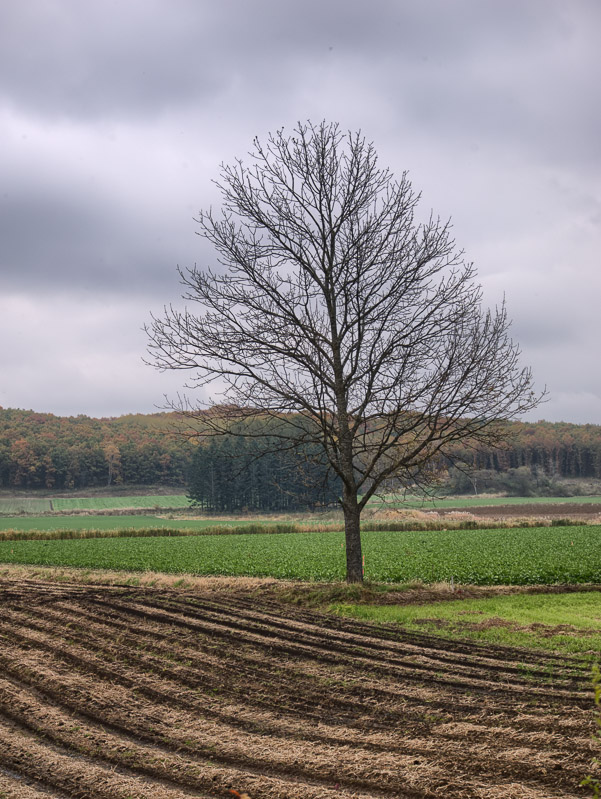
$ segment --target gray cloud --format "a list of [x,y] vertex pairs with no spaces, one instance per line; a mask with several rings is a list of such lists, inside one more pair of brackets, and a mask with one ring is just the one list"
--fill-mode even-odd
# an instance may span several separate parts
[[390,0],[307,0],[303,3],[190,0],[89,0],[5,0],[0,6],[0,275],[1,335],[12,344],[0,356],[0,403],[62,412],[114,413],[151,409],[184,382],[182,375],[158,375],[140,364],[145,342],[139,330],[150,312],[179,297],[175,265],[211,265],[215,256],[195,232],[194,215],[220,199],[212,183],[220,162],[246,156],[254,136],[305,119],[334,119],[374,140],[382,163],[399,173],[406,169],[423,196],[422,211],[453,217],[457,244],[478,267],[487,303],[496,304],[506,294],[515,335],[540,384],[548,383],[553,395],[540,416],[601,423],[601,381],[593,368],[601,327],[597,306],[601,285],[598,255],[601,243],[601,107],[596,103],[601,7],[596,0],[425,0],[419,3]]
[[[173,270],[183,247],[173,231],[150,225],[144,225],[134,209],[120,207],[117,200],[111,205],[106,198],[95,197],[85,193],[80,196],[74,191],[36,192],[32,194],[16,189],[0,199],[0,246],[1,284],[3,291],[19,291],[27,274],[30,292],[50,294],[69,291],[76,286],[78,290],[109,295],[134,291],[137,295],[167,290],[173,282]],[[183,260],[189,263],[194,248],[188,246]],[[192,240],[192,219],[187,239]],[[199,251],[198,242],[190,241]]]
[[2,31],[0,68],[4,77],[2,88],[5,99],[35,115],[76,118],[133,117],[143,114],[158,114],[189,99],[213,94],[223,88],[224,77],[207,46],[208,25],[204,22],[202,5],[177,1],[167,6],[159,2],[104,2],[80,3],[75,0],[33,1],[26,4],[14,2],[3,4],[0,25]]
[[160,373],[148,367],[142,360],[146,347],[146,339],[140,325],[148,313],[146,302],[132,297],[113,299],[108,305],[105,299],[87,295],[54,296],[49,304],[42,298],[19,294],[0,300],[0,340],[10,341],[11,346],[0,349],[0,374],[9,375],[11,379],[0,382],[0,405],[4,407],[19,407],[65,415],[87,414],[97,416],[113,416],[128,412],[153,412],[164,406],[164,394],[175,396],[185,380],[185,373]]

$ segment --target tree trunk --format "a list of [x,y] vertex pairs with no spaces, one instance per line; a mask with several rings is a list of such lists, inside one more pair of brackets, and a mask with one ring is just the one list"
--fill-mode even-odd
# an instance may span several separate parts
[[362,553],[360,529],[360,511],[358,505],[356,496],[350,498],[346,496],[343,505],[345,528],[347,577],[347,583],[363,583],[363,572]]

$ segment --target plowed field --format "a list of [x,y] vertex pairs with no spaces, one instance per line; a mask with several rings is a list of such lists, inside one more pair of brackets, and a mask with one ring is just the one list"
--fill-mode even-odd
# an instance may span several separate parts
[[408,797],[548,798],[586,796],[578,784],[587,772],[594,752],[592,698],[588,669],[575,659],[458,642],[321,615],[240,591],[230,593],[49,585],[24,581],[0,582],[0,797],[27,799],[75,797],[174,799],[182,797],[231,797],[230,788],[259,797]]

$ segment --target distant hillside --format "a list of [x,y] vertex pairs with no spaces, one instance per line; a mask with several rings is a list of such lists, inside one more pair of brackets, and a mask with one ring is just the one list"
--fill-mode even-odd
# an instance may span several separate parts
[[[170,413],[127,415],[116,418],[98,419],[85,416],[63,417],[21,410],[0,409],[0,487],[20,489],[75,489],[113,485],[151,485],[180,486],[188,483],[194,446],[177,433],[177,415]],[[466,447],[456,449],[455,458],[473,469],[503,471],[525,466],[549,475],[567,478],[601,478],[601,426],[543,422],[521,423],[507,424],[508,444],[504,449],[474,451]]]
[[82,415],[75,417],[61,417],[22,410],[0,409],[0,487],[28,489],[65,489],[124,484],[165,485],[182,485],[186,482],[193,446],[176,433],[177,420],[174,414],[129,415],[111,419],[96,419]]

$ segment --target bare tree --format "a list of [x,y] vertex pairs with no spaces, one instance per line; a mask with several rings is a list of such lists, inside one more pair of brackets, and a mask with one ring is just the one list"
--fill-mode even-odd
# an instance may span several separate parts
[[213,432],[231,432],[234,421],[253,416],[269,420],[269,436],[279,436],[282,446],[319,445],[319,451],[343,484],[341,502],[345,521],[348,582],[362,581],[360,514],[380,486],[392,477],[408,484],[427,474],[428,466],[461,440],[491,445],[500,435],[498,423],[532,409],[540,399],[533,392],[530,370],[519,367],[519,349],[508,336],[509,324],[504,306],[492,313],[481,309],[481,288],[473,282],[475,270],[455,248],[449,225],[432,216],[422,224],[414,219],[418,198],[405,174],[396,181],[389,170],[378,168],[375,148],[358,133],[343,134],[337,124],[299,124],[291,137],[279,130],[263,144],[256,138],[249,166],[241,160],[221,170],[222,213],[200,213],[201,233],[217,250],[220,268],[180,270],[185,300],[199,304],[198,312],[169,308],[148,327],[152,357],[158,368],[193,370],[188,388],[219,381],[227,404],[203,417]]

